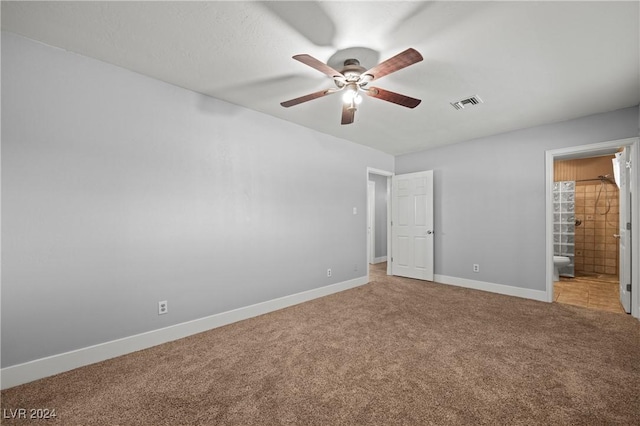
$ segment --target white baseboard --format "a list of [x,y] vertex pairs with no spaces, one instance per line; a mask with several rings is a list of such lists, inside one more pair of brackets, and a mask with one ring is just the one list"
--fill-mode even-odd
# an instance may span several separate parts
[[545,291],[535,290],[499,284],[454,277],[439,275],[434,275],[434,282],[468,288],[490,292],[540,301],[547,302],[547,296]]
[[382,263],[387,261],[387,256],[381,256],[383,257],[378,257],[374,258],[374,264]]
[[151,331],[36,360],[0,369],[0,388],[5,389],[77,368],[182,338],[232,323],[264,314],[335,293],[366,284],[368,280],[366,276],[354,279],[244,307],[156,330]]

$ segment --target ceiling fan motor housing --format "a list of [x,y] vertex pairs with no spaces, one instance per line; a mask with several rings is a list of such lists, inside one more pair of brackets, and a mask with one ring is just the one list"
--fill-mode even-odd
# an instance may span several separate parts
[[[367,70],[359,64],[361,63],[356,59],[348,59],[344,61],[344,66],[341,71],[341,73],[346,79],[347,83],[353,82],[357,82],[362,74]],[[340,87],[344,86],[345,82],[336,80],[336,84]]]

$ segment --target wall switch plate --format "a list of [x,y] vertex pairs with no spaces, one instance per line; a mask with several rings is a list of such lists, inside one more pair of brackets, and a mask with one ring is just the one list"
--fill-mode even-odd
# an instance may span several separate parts
[[353,207],[353,215],[357,215],[357,208],[355,207]]
[[478,272],[480,271],[480,267],[479,264],[473,264],[473,272]]
[[161,301],[159,302],[158,303],[158,315],[162,315],[168,313],[168,302],[166,301]]

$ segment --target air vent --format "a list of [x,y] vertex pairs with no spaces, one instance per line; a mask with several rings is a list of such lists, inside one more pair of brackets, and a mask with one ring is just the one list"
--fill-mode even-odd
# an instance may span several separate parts
[[477,105],[484,102],[479,98],[480,97],[476,95],[471,97],[454,102],[451,102],[451,104],[456,110],[460,110],[465,108],[466,106],[470,106]]

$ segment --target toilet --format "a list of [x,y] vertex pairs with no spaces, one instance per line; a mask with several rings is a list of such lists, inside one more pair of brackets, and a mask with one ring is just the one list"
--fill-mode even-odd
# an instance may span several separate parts
[[553,281],[556,282],[560,280],[559,275],[559,269],[563,267],[568,266],[570,263],[570,258],[565,256],[553,256],[554,269],[553,274]]

